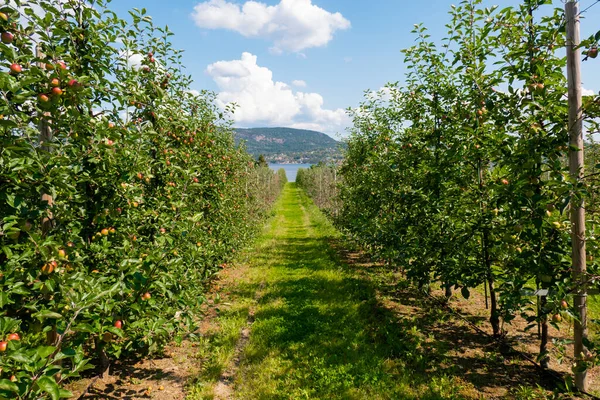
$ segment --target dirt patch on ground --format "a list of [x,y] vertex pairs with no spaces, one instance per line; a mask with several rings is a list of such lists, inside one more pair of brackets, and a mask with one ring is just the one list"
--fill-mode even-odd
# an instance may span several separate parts
[[[453,295],[448,304],[444,304],[444,291],[439,287],[431,291],[431,297],[407,285],[401,272],[379,262],[373,262],[360,250],[347,250],[344,244],[333,242],[332,246],[349,266],[373,282],[379,302],[400,319],[413,319],[424,338],[420,349],[416,350],[435,355],[439,363],[429,366],[428,372],[442,376],[455,376],[466,382],[465,390],[461,393],[464,397],[493,399],[521,397],[516,394],[534,393],[541,396],[561,387],[561,378],[569,376],[573,358],[572,346],[567,346],[567,352],[561,364],[556,359],[557,348],[552,342],[548,345],[551,354],[550,373],[543,371],[528,359],[535,361],[539,350],[538,329],[524,330],[528,323],[520,317],[503,327],[507,331],[506,342],[498,341],[493,338],[484,294],[473,290],[469,299],[465,299],[458,293]],[[573,334],[568,321],[563,321],[560,326],[561,330],[550,327],[550,339],[567,339]],[[590,393],[596,393],[600,390],[600,368],[596,367],[588,372],[591,384]]]

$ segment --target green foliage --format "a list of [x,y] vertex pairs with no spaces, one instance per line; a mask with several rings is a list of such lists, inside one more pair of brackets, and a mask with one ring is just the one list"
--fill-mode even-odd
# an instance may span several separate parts
[[334,165],[321,164],[314,165],[307,169],[301,168],[298,170],[296,180],[297,186],[303,189],[312,199],[318,207],[332,217],[337,217],[340,209],[339,194],[339,186],[341,182],[338,179],[338,167]]
[[[203,301],[204,284],[248,240],[284,185],[280,177],[265,167],[257,167],[244,148],[236,145],[227,116],[216,108],[213,94],[204,91],[198,97],[189,93],[190,77],[181,74],[181,52],[171,48],[169,29],[155,27],[144,9],[131,11],[129,21],[120,20],[99,0],[91,7],[81,0],[16,2],[19,8],[1,7],[10,20],[1,22],[0,30],[13,33],[14,42],[0,44],[0,291],[0,342],[17,332],[21,339],[9,341],[7,351],[0,353],[0,397],[29,399],[48,396],[54,399],[69,396],[60,386],[64,381],[93,366],[91,359],[110,359],[158,352],[175,331],[194,329],[193,313]],[[53,134],[42,142],[39,135],[47,128]]]
[[[549,321],[549,316],[560,313],[573,317],[573,310],[559,306],[572,293],[570,227],[565,209],[571,200],[594,193],[591,180],[577,181],[570,177],[566,161],[568,147],[565,59],[564,15],[561,9],[550,9],[541,2],[525,0],[521,6],[502,9],[482,7],[482,1],[463,1],[451,10],[447,36],[440,45],[431,41],[426,29],[420,25],[415,26],[416,45],[404,51],[408,71],[404,86],[390,84],[380,92],[367,94],[362,105],[352,112],[354,123],[344,162],[339,171],[343,181],[337,201],[342,205],[335,222],[348,234],[377,256],[401,266],[413,282],[426,290],[434,280],[449,288],[459,289],[468,298],[471,289],[485,283],[491,295],[491,323],[495,334],[502,335],[502,323],[509,323],[520,314],[532,324]],[[597,131],[600,98],[591,95],[584,100],[584,110],[590,132]],[[534,297],[525,295],[537,288],[551,290],[538,313]],[[596,221],[590,219],[588,247],[597,252]],[[587,266],[592,277],[597,275],[598,265],[594,262]]]

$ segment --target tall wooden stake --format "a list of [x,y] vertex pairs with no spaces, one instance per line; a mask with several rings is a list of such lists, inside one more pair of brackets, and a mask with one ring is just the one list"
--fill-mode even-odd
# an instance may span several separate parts
[[[579,5],[577,0],[570,0],[565,3],[566,27],[567,70],[568,86],[569,124],[569,170],[572,178],[579,180],[583,177],[584,167],[584,152],[581,84],[580,68],[581,64],[580,38]],[[574,352],[576,360],[575,385],[580,390],[587,391],[587,372],[583,367],[582,356],[586,350],[583,342],[587,335],[587,306],[585,230],[585,219],[584,200],[573,196],[571,200],[572,254],[572,272],[575,285],[574,307],[577,315],[574,325]]]
[[[52,140],[52,131],[48,119],[49,113],[42,113],[39,117],[39,121],[38,126],[40,134],[39,137],[39,142],[42,150],[46,152],[50,152],[52,148],[48,145]],[[42,232],[44,235],[50,230],[52,223],[52,215],[49,211],[46,215],[42,217],[41,224]],[[53,199],[51,195],[46,193],[42,193],[41,200],[47,202],[49,208],[53,203]],[[37,58],[43,59],[43,54],[39,46],[36,50]],[[39,63],[40,68],[45,69],[45,63],[41,61]]]

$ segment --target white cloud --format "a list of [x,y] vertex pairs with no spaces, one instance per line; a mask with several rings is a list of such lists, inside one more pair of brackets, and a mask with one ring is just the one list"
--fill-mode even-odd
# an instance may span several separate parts
[[293,80],[292,83],[293,86],[300,87],[306,87],[307,85],[305,81],[303,80]]
[[581,89],[582,93],[582,96],[596,96],[596,92],[595,92],[592,90],[584,88]]
[[242,6],[225,0],[208,0],[195,5],[192,17],[199,27],[209,29],[226,29],[235,31],[246,37],[257,37],[264,38],[273,42],[272,52],[276,54],[286,51],[299,52],[304,49],[323,46],[332,40],[335,31],[349,28],[351,23],[338,12],[332,13],[312,4],[312,0],[281,0],[279,4],[272,6],[256,1],[246,1]]
[[206,71],[216,83],[220,91],[217,97],[217,101],[222,108],[231,103],[236,103],[238,107],[233,116],[236,123],[245,126],[285,126],[318,130],[331,134],[344,131],[345,127],[349,125],[350,120],[343,109],[332,110],[323,108],[324,100],[320,94],[314,93],[295,92],[290,85],[283,82],[274,81],[272,71],[265,67],[259,66],[255,55],[245,52],[239,60],[225,61],[219,61],[208,66]]

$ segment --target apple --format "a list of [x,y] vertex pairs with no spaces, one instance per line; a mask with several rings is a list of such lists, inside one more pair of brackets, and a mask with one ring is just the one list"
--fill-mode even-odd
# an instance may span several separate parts
[[18,381],[18,380],[15,375],[11,375],[10,379],[11,383],[12,381],[13,383]]
[[53,87],[51,90],[52,95],[59,96],[63,94],[63,92],[61,88],[59,87]]
[[0,352],[5,352],[7,348],[8,342],[4,341],[0,341]]
[[509,181],[507,179],[503,178],[502,180],[501,178],[501,183],[504,185],[508,185],[509,183]]
[[593,59],[597,58],[598,54],[598,47],[596,46],[594,46],[590,48],[587,53],[588,57],[592,58]]
[[141,180],[143,179],[143,175],[141,173],[137,173],[137,178]]
[[114,322],[114,327],[118,329],[122,329],[122,326],[123,324],[121,320],[118,320]]
[[56,78],[55,78],[51,80],[50,85],[54,87],[56,87],[60,86],[60,80]]
[[71,79],[70,81],[69,79],[68,86],[70,87],[74,90],[78,90],[81,89],[82,85],[75,79]]
[[111,227],[107,230],[109,230],[109,233],[113,234],[116,233],[116,229],[113,227]]
[[164,228],[160,228],[160,232],[163,234],[167,233],[166,232],[166,229]]
[[18,63],[14,63],[10,65],[10,70],[12,74],[18,74],[22,72],[22,68],[21,65],[17,64]]
[[134,201],[132,204],[134,208],[137,208],[139,204],[139,203]]
[[18,333],[12,333],[7,336],[7,341],[19,341],[20,339],[20,337]]
[[194,177],[193,180],[195,183],[198,183],[199,181],[197,177]]
[[67,66],[65,62],[61,61],[60,60],[57,64],[60,69],[65,70],[67,69]]
[[109,234],[109,230],[107,228],[103,228],[105,229],[102,229],[100,233],[104,236],[107,236]]
[[45,103],[49,102],[50,99],[49,98],[46,94],[40,94],[38,95],[38,99],[41,103]]
[[564,300],[563,299],[560,303],[561,308],[566,309],[568,308],[568,303]]
[[561,322],[562,320],[562,318],[560,314],[554,314],[552,317],[552,322],[557,323]]
[[43,265],[41,270],[43,274],[45,274],[47,275],[52,273],[55,269],[57,265],[55,261],[53,261]]
[[4,22],[8,22],[9,19],[7,14],[3,12],[0,12],[0,19],[4,21]]
[[145,293],[141,296],[142,300],[149,300],[151,298],[151,294],[148,292]]
[[115,127],[115,124],[113,122],[109,122],[108,127],[111,129]]
[[59,248],[58,253],[59,258],[64,258],[66,257],[66,253],[64,249],[60,249]]
[[1,41],[6,44],[10,44],[12,43],[14,39],[14,35],[12,33],[8,32],[2,32],[1,37]]

